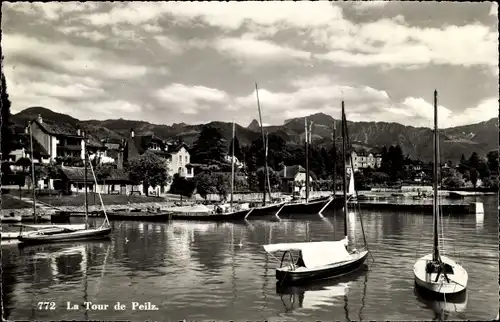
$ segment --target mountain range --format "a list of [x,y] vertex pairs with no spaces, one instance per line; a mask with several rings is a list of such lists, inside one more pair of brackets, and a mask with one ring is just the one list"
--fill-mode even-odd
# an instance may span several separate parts
[[[204,124],[191,125],[183,123],[175,123],[171,125],[160,125],[142,121],[118,119],[81,121],[65,114],[57,113],[43,107],[30,107],[12,116],[12,121],[18,126],[24,126],[29,119],[33,119],[39,115],[48,120],[64,123],[75,128],[79,125],[86,128],[89,133],[98,139],[109,139],[113,141],[121,140],[129,135],[131,128],[137,133],[152,131],[157,136],[166,140],[179,139],[189,145],[195,141],[203,126],[210,125],[218,128],[226,139],[230,141],[232,133],[232,123],[215,121]],[[403,153],[408,155],[412,158],[427,161],[432,161],[433,141],[433,132],[430,128],[406,126],[398,123],[376,122],[351,122],[347,121],[349,139],[356,149],[369,150],[397,144],[401,146]],[[498,118],[494,118],[483,122],[440,130],[440,154],[441,160],[451,160],[457,163],[462,154],[468,158],[472,152],[476,152],[481,156],[485,156],[489,151],[497,149],[499,137]],[[316,113],[306,118],[313,122],[312,135],[313,144],[331,147],[332,143],[333,124],[335,123],[337,141],[340,137],[341,121],[323,113]],[[264,126],[264,132],[279,134],[288,144],[298,145],[304,143],[304,116],[287,120],[281,125]],[[247,127],[236,124],[236,135],[241,145],[248,145],[261,135],[258,120],[253,120]]]

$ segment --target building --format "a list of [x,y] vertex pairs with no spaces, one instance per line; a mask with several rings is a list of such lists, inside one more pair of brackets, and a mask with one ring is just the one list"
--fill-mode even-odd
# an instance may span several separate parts
[[[169,174],[172,176],[176,173],[183,177],[189,178],[193,178],[193,169],[190,165],[190,154],[185,145],[181,143],[168,143],[164,140],[158,137],[152,132],[148,132],[140,134],[136,134],[132,128],[128,137],[123,143],[123,164],[127,164],[131,158],[141,155],[147,151],[150,151],[166,161]],[[153,195],[158,195],[163,194],[169,191],[170,185],[159,187],[148,187],[148,194]]]
[[[40,114],[38,117],[30,122],[33,137],[44,149],[50,155],[50,160],[54,161],[58,158],[72,157],[77,158],[84,159],[85,154],[84,133],[78,128],[76,130],[67,124],[63,124],[47,120],[43,120]],[[91,136],[88,136],[86,145],[90,155],[91,154],[103,155],[105,152],[105,148],[101,143]],[[29,134],[29,129],[26,127],[26,134]]]
[[194,175],[193,167],[190,167],[190,155],[185,144],[179,143],[173,143],[168,145],[169,171],[172,175],[176,173],[180,175],[179,176],[187,178],[192,178]]
[[[362,169],[370,168],[375,169],[380,168],[382,163],[382,158],[381,154],[372,152],[360,151],[352,151],[351,155],[352,157],[354,171],[356,172]],[[349,165],[351,160],[348,160]]]
[[[278,174],[281,180],[282,191],[284,192],[305,195],[306,189],[306,177],[307,179],[306,170],[302,166],[298,165],[292,166],[284,166],[282,170],[278,172]],[[312,185],[314,178],[314,174],[310,171],[310,192],[313,192]]]
[[[240,169],[244,167],[244,163],[239,160],[235,155],[234,157],[234,161],[235,167],[236,169]],[[226,155],[224,158],[225,161],[231,164],[232,158],[232,156],[230,155]]]
[[[111,194],[122,194],[131,195],[136,191],[140,191],[141,187],[130,180],[127,174],[121,169],[111,169],[109,176],[104,179],[97,178],[97,186],[91,171],[88,167],[87,172],[87,186],[89,192],[95,192]],[[63,177],[61,181],[54,184],[56,189],[65,191],[67,193],[79,193],[85,191],[85,169],[82,167],[71,167],[61,166]]]

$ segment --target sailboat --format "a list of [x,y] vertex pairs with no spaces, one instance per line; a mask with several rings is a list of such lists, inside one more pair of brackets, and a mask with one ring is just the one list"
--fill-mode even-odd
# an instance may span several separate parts
[[[366,242],[360,250],[349,247],[348,224],[346,162],[345,158],[346,154],[347,127],[344,109],[344,103],[342,100],[342,113],[343,153],[344,183],[343,187],[344,197],[344,236],[343,240],[333,241],[292,243],[269,244],[263,246],[266,252],[271,254],[277,252],[284,252],[281,259],[280,267],[276,269],[276,276],[277,280],[283,283],[296,283],[317,280],[326,279],[348,274],[360,268],[369,254]],[[283,262],[288,252],[291,262],[288,266],[283,266]],[[298,251],[300,256],[295,260],[291,251]]]
[[[88,222],[87,181],[87,169],[88,155],[86,147],[86,138],[84,138],[84,149],[85,153],[84,164],[84,174],[85,196],[85,229],[76,229],[80,227],[71,228],[62,226],[56,226],[32,232],[22,233],[22,231],[18,239],[19,241],[26,244],[33,243],[45,243],[69,241],[77,240],[109,237],[111,230],[110,224],[106,212],[100,192],[99,196],[105,217],[104,222],[98,227],[90,228]],[[90,163],[91,170],[93,175],[95,184],[97,184],[95,173],[92,164]]]
[[331,197],[324,197],[316,198],[311,200],[309,199],[310,187],[310,180],[309,157],[309,146],[311,142],[312,130],[311,132],[312,122],[308,125],[307,118],[305,118],[305,151],[306,165],[305,196],[305,200],[293,201],[286,203],[283,207],[281,214],[289,215],[312,214],[316,214],[320,212],[331,199]]
[[438,217],[440,216],[438,196],[438,175],[439,153],[438,119],[437,100],[437,92],[435,89],[434,94],[434,161],[433,170],[434,174],[433,191],[434,195],[433,212],[433,252],[417,260],[413,269],[415,282],[416,286],[428,291],[432,294],[441,296],[462,293],[466,288],[468,279],[468,275],[465,269],[460,265],[447,256],[441,256],[439,249],[439,222]]
[[[256,96],[259,115],[260,125],[260,129],[265,152],[265,160],[264,164],[265,168],[265,178],[263,196],[263,202],[261,206],[252,207],[245,216],[246,220],[251,214],[256,217],[263,216],[272,215],[276,215],[280,212],[286,202],[282,202],[284,201],[273,202],[271,192],[268,163],[267,161],[268,153],[268,144],[267,135],[264,135],[260,103],[258,92],[258,86],[255,82]],[[266,185],[267,183],[268,192],[271,203],[266,205]]]
[[224,218],[237,219],[243,219],[248,213],[250,211],[249,204],[247,203],[235,205],[234,202],[235,173],[235,123],[233,120],[232,127],[232,144],[231,151],[232,149],[231,166],[231,183],[230,202],[229,206],[223,204],[220,208],[221,210],[220,217]]

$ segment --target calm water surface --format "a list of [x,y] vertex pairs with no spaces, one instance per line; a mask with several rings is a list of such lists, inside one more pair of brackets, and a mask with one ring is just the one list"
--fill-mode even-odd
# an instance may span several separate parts
[[[465,320],[492,320],[498,313],[498,221],[496,196],[480,198],[485,204],[484,218],[471,215],[444,218],[444,251],[463,264],[469,275],[468,291],[464,297],[453,302],[435,302],[424,299],[414,292],[413,265],[418,258],[432,251],[432,216],[406,213],[363,212],[363,222],[369,246],[375,261],[368,257],[366,269],[341,279],[308,286],[284,289],[277,288],[274,269],[280,262],[263,251],[262,245],[269,243],[331,240],[343,238],[343,216],[333,214],[323,219],[270,221],[252,221],[241,223],[199,223],[175,221],[170,223],[112,222],[113,234],[110,241],[70,243],[20,248],[16,245],[3,245],[3,300],[6,318],[13,320],[29,319],[48,320],[86,319],[99,320],[143,320],[147,319],[164,320],[291,320],[430,320],[434,319]],[[158,307],[157,311],[131,310],[132,302],[150,302]],[[84,301],[111,305],[108,310],[86,311],[82,305]],[[363,243],[359,216],[350,229],[356,242]],[[55,310],[38,309],[37,302],[50,301],[56,304]],[[80,305],[79,310],[67,310],[67,301]],[[128,306],[122,311],[112,309],[117,301]]]

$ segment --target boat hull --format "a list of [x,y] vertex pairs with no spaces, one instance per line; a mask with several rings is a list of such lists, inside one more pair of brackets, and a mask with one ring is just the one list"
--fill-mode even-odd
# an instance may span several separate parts
[[295,216],[300,215],[307,215],[318,214],[320,210],[324,207],[329,200],[328,196],[327,198],[322,198],[314,200],[308,202],[292,203],[285,204],[283,208],[279,214],[279,216],[283,218]]
[[186,220],[216,220],[225,221],[240,220],[244,219],[246,215],[251,209],[245,209],[237,211],[224,213],[208,212],[173,212],[168,215],[171,219]]
[[284,204],[285,203],[277,203],[279,204],[274,204],[270,205],[255,207],[250,208],[248,212],[247,210],[248,215],[245,219],[262,219],[266,217],[275,217],[276,214]]
[[447,273],[448,276],[451,282],[447,283],[442,274],[440,278],[436,283],[435,281],[437,274],[433,273],[430,274],[426,273],[426,265],[428,261],[432,260],[432,254],[429,254],[417,260],[414,266],[414,278],[416,286],[424,291],[429,295],[433,296],[450,295],[457,295],[465,291],[467,286],[468,276],[464,268],[451,259],[445,256],[441,256],[441,260],[446,264],[451,266],[453,269],[453,273]]
[[315,269],[309,269],[305,271],[293,271],[280,268],[276,269],[276,278],[279,282],[289,284],[297,284],[306,282],[315,281],[333,278],[352,273],[360,268],[368,256],[367,250],[360,253],[358,258],[340,265],[322,267]]
[[152,212],[143,212],[121,211],[117,211],[115,212],[111,212],[107,213],[108,218],[112,220],[137,220],[160,221],[164,221],[169,220],[169,213],[165,212],[160,213]]
[[25,244],[34,244],[49,243],[70,241],[79,240],[93,239],[108,238],[111,232],[111,228],[102,228],[83,230],[79,230],[68,232],[61,232],[53,234],[48,234],[46,235],[41,232],[36,232],[28,234],[22,234],[18,238],[19,241]]
[[0,217],[0,222],[3,223],[17,223],[22,221],[22,216],[18,215],[14,216],[4,216]]

